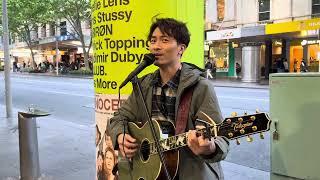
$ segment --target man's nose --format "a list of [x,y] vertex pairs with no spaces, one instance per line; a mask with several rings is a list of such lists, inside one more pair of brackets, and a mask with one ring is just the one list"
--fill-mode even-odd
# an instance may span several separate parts
[[161,49],[161,43],[158,41],[156,41],[153,45],[153,49],[156,50]]

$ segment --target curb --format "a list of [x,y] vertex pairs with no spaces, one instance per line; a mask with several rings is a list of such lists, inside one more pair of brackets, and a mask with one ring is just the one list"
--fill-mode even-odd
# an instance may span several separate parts
[[[220,82],[212,81],[215,87],[223,87],[240,88],[258,89],[269,89],[269,85],[255,85],[254,83],[251,85],[242,85],[238,83],[240,82],[234,82],[232,85],[232,81],[229,85],[228,83],[228,80],[226,80],[227,82],[221,82],[222,80]],[[17,76],[20,74],[26,76],[38,76],[55,77],[57,78],[62,77],[68,78],[85,79],[93,79],[93,76],[86,76],[68,75],[63,75],[59,74],[59,75],[52,74],[34,73],[21,73],[11,72],[11,74]]]
[[60,75],[62,74],[57,75],[51,74],[35,73],[11,73],[12,75],[16,75],[18,76],[19,74],[27,76],[39,76],[54,77],[58,78],[59,77],[73,78],[84,79],[93,79],[93,76],[85,76],[69,75]]
[[266,87],[252,86],[244,86],[230,85],[216,84],[213,86],[218,87],[223,87],[236,88],[240,88],[255,89],[269,89],[269,86],[263,85]]

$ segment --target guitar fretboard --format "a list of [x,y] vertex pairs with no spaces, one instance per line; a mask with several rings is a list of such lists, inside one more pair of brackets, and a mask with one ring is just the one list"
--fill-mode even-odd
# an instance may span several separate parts
[[[178,135],[169,137],[165,139],[160,140],[160,143],[162,152],[168,151],[170,150],[177,149],[181,147],[187,146],[187,137],[186,133],[183,133]],[[149,144],[150,148],[150,154],[157,154],[157,150],[156,145],[154,142]]]

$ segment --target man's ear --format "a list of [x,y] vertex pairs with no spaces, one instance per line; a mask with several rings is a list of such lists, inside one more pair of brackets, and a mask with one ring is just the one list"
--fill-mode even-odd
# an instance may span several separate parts
[[179,45],[180,47],[179,54],[182,55],[186,49],[186,45],[185,44],[181,44]]

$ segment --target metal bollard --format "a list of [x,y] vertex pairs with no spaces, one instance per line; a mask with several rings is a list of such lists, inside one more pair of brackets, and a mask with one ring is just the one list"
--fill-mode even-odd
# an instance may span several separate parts
[[30,107],[28,112],[18,112],[18,119],[19,137],[19,141],[20,163],[20,172],[21,180],[35,180],[39,178],[40,176],[39,155],[38,150],[37,127],[36,122],[36,118],[38,117],[42,117],[50,115],[46,112],[41,111]]

